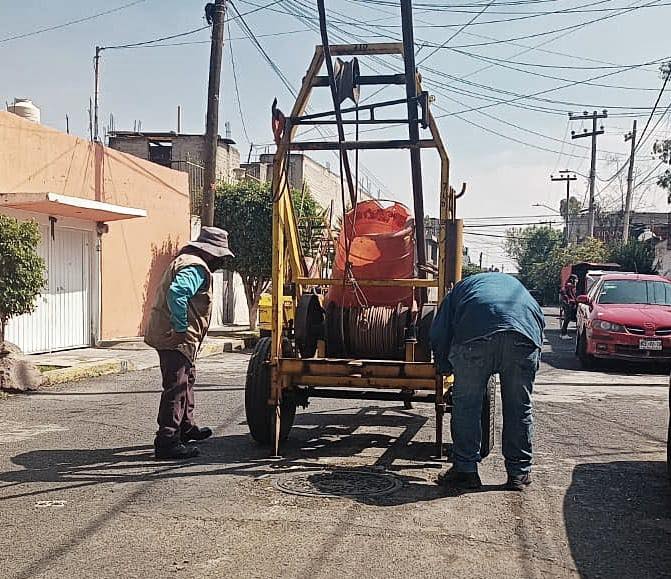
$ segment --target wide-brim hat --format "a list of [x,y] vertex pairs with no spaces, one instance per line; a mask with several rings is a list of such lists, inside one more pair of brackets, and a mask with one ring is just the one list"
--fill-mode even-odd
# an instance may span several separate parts
[[228,234],[225,230],[215,227],[202,227],[198,238],[194,241],[187,242],[187,246],[195,247],[215,257],[225,257],[227,256],[234,257],[234,255],[230,250],[228,244]]

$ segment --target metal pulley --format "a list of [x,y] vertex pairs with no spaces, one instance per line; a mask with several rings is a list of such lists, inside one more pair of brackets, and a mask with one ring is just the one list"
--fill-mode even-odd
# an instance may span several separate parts
[[334,75],[339,105],[349,98],[357,105],[360,97],[360,88],[359,79],[360,73],[358,60],[355,56],[351,61],[344,61],[338,57],[334,64]]

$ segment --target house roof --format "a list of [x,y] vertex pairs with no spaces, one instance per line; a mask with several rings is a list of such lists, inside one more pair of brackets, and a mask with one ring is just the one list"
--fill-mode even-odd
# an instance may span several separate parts
[[[150,140],[161,141],[171,141],[179,137],[204,137],[204,135],[200,133],[177,133],[173,131],[168,132],[124,131],[110,131],[107,135],[111,138],[146,138]],[[218,137],[219,142],[232,145],[235,144],[235,140],[228,138]]]

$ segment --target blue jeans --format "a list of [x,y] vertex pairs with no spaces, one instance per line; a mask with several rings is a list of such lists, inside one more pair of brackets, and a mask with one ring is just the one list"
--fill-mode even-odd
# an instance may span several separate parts
[[481,459],[480,450],[482,436],[481,425],[481,413],[488,380],[494,374],[499,374],[503,409],[503,425],[502,448],[508,475],[517,475],[530,472],[532,459],[533,418],[532,411],[532,389],[540,359],[540,351],[529,339],[516,332],[499,332],[485,338],[462,344],[454,344],[450,350],[449,360],[453,367],[455,380],[452,395],[451,431],[453,444],[454,468],[462,472],[477,472],[477,466]]

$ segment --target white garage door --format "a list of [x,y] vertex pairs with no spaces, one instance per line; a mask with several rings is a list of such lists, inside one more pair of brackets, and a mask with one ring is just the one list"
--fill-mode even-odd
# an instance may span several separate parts
[[41,226],[42,242],[39,252],[47,263],[48,287],[38,299],[37,307],[34,313],[11,320],[8,326],[7,339],[16,344],[26,353],[36,353],[80,347],[90,345],[91,336],[90,278],[91,232],[82,230],[55,226],[53,230],[53,239],[49,226]]

